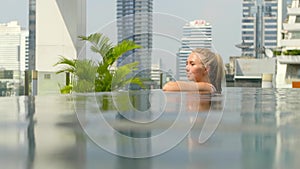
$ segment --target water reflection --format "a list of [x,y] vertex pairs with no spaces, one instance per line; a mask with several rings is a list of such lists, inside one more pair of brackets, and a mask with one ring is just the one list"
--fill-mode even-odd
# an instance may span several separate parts
[[[246,131],[241,134],[242,152],[242,159],[243,165],[245,169],[256,168],[274,168],[276,161],[276,149],[278,141],[276,135],[277,134],[276,130],[269,130],[275,127],[276,129],[276,118],[275,114],[276,110],[276,95],[270,95],[270,92],[274,92],[269,89],[263,90],[259,90],[253,89],[252,91],[248,91],[245,93],[243,93],[241,114],[242,118],[242,123],[247,124],[251,127],[255,125],[256,126],[261,126],[260,132],[253,132],[250,127],[250,131]],[[251,94],[248,92],[252,92]]]
[[184,105],[185,107],[185,112],[201,113],[205,113],[209,111],[211,107],[211,99],[212,95],[208,93],[191,92],[187,92],[186,95],[187,95],[186,100],[186,105]]
[[31,96],[28,96],[27,99],[27,104],[25,105],[28,105],[27,113],[26,118],[28,121],[27,133],[28,145],[28,154],[26,162],[27,162],[26,169],[30,169],[33,168],[33,165],[35,157],[35,147],[36,149],[35,136],[34,128],[35,122],[34,118],[35,110],[35,97]]
[[[163,98],[160,92],[144,94],[151,105],[143,104],[132,104],[136,111],[129,111],[123,108],[121,113],[114,108],[113,98],[109,97],[107,104],[103,106],[100,95],[76,95],[76,100],[71,96],[16,97],[0,98],[0,133],[2,137],[0,141],[0,163],[7,168],[54,168],[58,169],[89,168],[142,168],[149,169],[172,168],[176,169],[187,168],[283,168],[298,168],[300,153],[297,149],[300,145],[300,137],[299,128],[300,116],[299,112],[300,108],[299,100],[295,99],[299,94],[299,90],[267,89],[254,89],[233,88],[228,90],[225,111],[221,123],[208,141],[203,144],[199,144],[198,139],[205,121],[212,112],[223,110],[223,97],[205,94],[185,93],[179,95],[175,93],[167,93]],[[138,159],[116,156],[99,145],[96,141],[99,141],[113,147],[115,151],[122,154],[145,155],[150,154],[169,144],[175,139],[180,139],[179,135],[188,131],[183,129],[194,122],[196,122],[191,131],[184,135],[183,140],[174,147],[159,156]],[[171,127],[175,127],[170,136],[159,142],[153,139]],[[106,128],[104,122],[99,120],[102,115],[111,128]],[[136,122],[141,119],[145,122],[152,121],[147,126]],[[128,100],[121,98],[123,104],[127,104]],[[181,115],[180,120],[176,121],[177,115]],[[133,114],[140,111],[144,114]],[[173,126],[177,121],[179,125]],[[79,117],[82,121],[79,125]],[[165,110],[162,114],[160,110]]]
[[[115,138],[116,142],[116,153],[119,155],[126,155],[130,157],[151,156],[152,151],[151,138],[151,129],[144,126],[145,122],[151,122],[153,117],[151,111],[149,110],[150,106],[149,98],[150,92],[140,93],[141,94],[131,92],[127,94],[129,96],[127,105],[124,111],[124,105],[118,105],[118,111],[116,112],[114,124],[127,124],[122,127],[114,127],[116,130]],[[132,163],[132,159],[125,158],[117,158],[117,164],[119,163],[121,168],[127,165]],[[136,160],[136,162],[143,164],[145,161],[150,162],[147,160]],[[125,96],[116,94],[120,97],[116,100],[121,100]],[[151,165],[145,165],[146,169]]]
[[[135,124],[135,127],[130,128],[126,127],[117,129],[117,131],[126,136],[133,138],[146,138],[142,140],[126,140],[124,144],[124,138],[116,136],[117,144],[117,148],[120,154],[124,154],[130,152],[135,155],[142,154],[144,155],[147,154],[151,155],[151,152],[153,148],[151,143],[152,143],[151,137],[156,136],[160,134],[166,130],[171,127],[174,122],[170,116],[177,116],[180,110],[184,113],[193,113],[195,114],[199,112],[204,113],[208,112],[211,107],[211,95],[206,93],[192,92],[185,93],[169,93],[164,96],[168,103],[165,107],[164,115],[160,114],[159,118],[164,119],[164,125],[161,125],[161,123],[157,123],[157,125],[151,125],[157,127],[145,127],[145,124],[137,127],[138,124]],[[147,169],[154,168],[163,168],[163,160],[160,160],[161,165],[156,166],[152,163],[158,160],[154,157],[138,159],[120,157],[116,157],[115,168],[143,168]],[[122,115],[124,113],[117,113],[116,118],[119,122],[123,122],[136,123],[139,119],[143,119],[143,121],[153,121],[153,117],[150,115],[161,109],[154,110],[147,112],[147,110],[152,107],[144,103],[144,105],[148,106],[137,108],[140,110],[146,111],[143,115],[145,117],[141,117],[141,115],[137,116],[136,113],[141,113],[134,111],[127,112],[126,117],[131,117],[130,120],[126,118]],[[188,151],[170,150],[179,154],[181,158],[180,160],[168,157],[167,156],[167,160],[173,159],[179,161],[173,163],[181,163],[178,165],[172,167],[175,168],[181,168],[185,166],[189,163],[188,156]],[[159,103],[163,103],[163,99],[160,97],[153,98],[149,103],[155,104],[155,101],[158,101]],[[193,124],[198,117],[193,115],[194,116],[189,116],[189,123]],[[203,122],[204,120],[203,116],[199,118],[198,124]],[[138,106],[133,102],[134,107]],[[168,118],[172,122],[167,122]],[[187,147],[191,148],[189,143]],[[165,157],[158,157],[163,159]],[[183,106],[181,104],[183,100]],[[165,114],[169,114],[167,117]],[[164,141],[169,141],[167,140],[161,140]],[[159,128],[159,131],[156,130]],[[145,120],[145,118],[149,120]]]
[[[268,89],[264,90],[258,89],[253,89],[243,93],[241,113],[243,124],[249,126],[248,130],[241,133],[242,153],[243,168],[296,168],[300,163],[296,160],[295,156],[299,156],[299,153],[289,148],[290,146],[294,146],[294,143],[300,144],[299,133],[292,130],[286,130],[293,121],[298,118],[299,120],[299,114],[295,110],[294,104],[289,104],[290,101],[296,101],[292,98],[295,96],[284,92],[282,96],[282,89],[275,90],[275,95],[273,89]],[[300,108],[299,103],[296,107]],[[290,105],[294,105],[291,109]],[[297,92],[293,94],[299,93]]]
[[[34,114],[34,109],[31,108],[34,107],[34,100],[23,97],[13,97],[1,98],[0,103],[0,134],[1,138],[0,145],[0,165],[9,168],[17,168],[21,166],[21,168],[31,168],[35,157],[35,143],[34,122],[33,118]],[[19,158],[21,160],[15,160]]]

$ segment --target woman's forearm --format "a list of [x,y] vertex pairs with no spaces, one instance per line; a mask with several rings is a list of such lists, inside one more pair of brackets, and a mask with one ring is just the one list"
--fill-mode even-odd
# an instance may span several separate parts
[[173,82],[173,81],[165,84],[163,88],[164,91],[207,91],[211,92],[212,91],[211,84],[204,82],[189,82],[181,81]]

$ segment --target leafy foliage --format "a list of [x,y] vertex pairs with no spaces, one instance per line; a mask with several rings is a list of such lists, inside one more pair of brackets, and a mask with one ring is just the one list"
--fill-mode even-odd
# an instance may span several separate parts
[[295,56],[296,55],[300,55],[300,50],[294,49],[296,50],[288,50],[283,52],[284,55],[290,55]]
[[80,40],[86,41],[92,44],[90,49],[94,52],[97,53],[102,57],[102,61],[96,64],[89,60],[83,60],[69,59],[65,57],[61,56],[60,60],[54,66],[60,65],[64,65],[57,73],[67,72],[72,74],[72,78],[71,84],[74,86],[70,89],[70,93],[73,90],[77,92],[90,92],[94,91],[98,92],[105,91],[110,91],[113,89],[124,87],[129,84],[136,84],[143,87],[143,83],[138,77],[134,77],[130,76],[133,70],[137,70],[138,63],[136,62],[127,64],[119,67],[115,70],[111,70],[112,66],[120,56],[131,50],[137,49],[141,47],[132,41],[125,40],[114,46],[112,44],[109,39],[102,34],[97,33],[87,36],[79,36]]
[[71,85],[67,85],[61,88],[60,89],[61,94],[66,94],[71,93],[71,92],[73,88],[73,86]]
[[133,71],[131,70],[136,70],[138,65],[138,62],[133,62],[120,67],[117,69],[114,75],[114,80],[113,78],[112,85],[113,89],[116,89],[127,85],[128,84],[136,84],[142,87],[144,87],[144,86],[140,78],[136,77],[134,77],[128,78],[128,75]]
[[57,71],[56,74],[60,73],[67,72],[72,74],[72,81],[69,83],[73,85],[68,85],[62,88],[61,89],[61,93],[67,93],[69,90],[69,93],[73,90],[77,92],[90,92],[94,91],[94,81],[95,77],[96,67],[92,61],[90,60],[80,60],[72,59],[72,60],[65,57],[61,56],[60,60],[54,65],[64,65],[61,70]]
[[286,55],[291,56],[295,56],[300,55],[300,50],[298,49],[293,49],[295,50],[291,50],[279,51],[275,51],[273,52],[275,56]]

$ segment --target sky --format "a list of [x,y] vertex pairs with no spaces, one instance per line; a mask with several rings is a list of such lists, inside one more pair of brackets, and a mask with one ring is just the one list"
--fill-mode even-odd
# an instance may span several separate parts
[[[184,21],[190,21],[198,19],[207,21],[212,25],[213,47],[222,57],[226,64],[229,60],[229,56],[235,56],[240,55],[240,50],[234,46],[236,44],[241,43],[241,30],[242,8],[242,0],[153,0],[153,11],[158,18],[162,18],[159,23],[163,23],[165,26],[159,25],[158,26],[160,30],[158,33],[170,31],[169,32],[177,30],[181,31]],[[116,14],[116,0],[87,0],[87,34],[103,30],[109,26],[113,22],[115,22]],[[23,28],[28,28],[28,0],[0,0],[0,23],[5,23],[16,19]],[[173,43],[165,41],[158,35],[155,35],[157,40],[152,41],[155,48],[161,48],[160,53],[170,49],[168,47],[164,48],[160,47],[167,44],[171,45]],[[171,53],[174,53],[174,49],[178,50],[178,47],[174,45]],[[175,39],[180,39],[180,32]],[[174,42],[175,44],[179,42]]]

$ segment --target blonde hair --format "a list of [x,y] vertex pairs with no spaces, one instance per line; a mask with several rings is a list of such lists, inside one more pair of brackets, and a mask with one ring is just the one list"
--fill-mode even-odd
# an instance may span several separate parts
[[204,48],[197,48],[191,51],[196,54],[200,59],[206,68],[210,69],[209,70],[208,76],[211,84],[216,88],[217,92],[221,92],[222,91],[221,84],[225,74],[224,70],[223,61],[220,55],[215,53],[208,49]]

